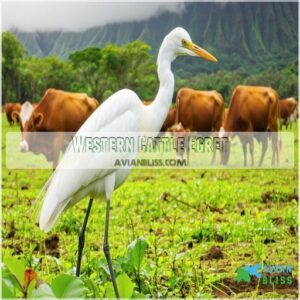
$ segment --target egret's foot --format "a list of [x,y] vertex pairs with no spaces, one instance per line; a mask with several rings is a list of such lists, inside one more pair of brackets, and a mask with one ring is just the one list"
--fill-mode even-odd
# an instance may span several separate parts
[[118,299],[120,298],[119,295],[118,289],[115,276],[111,259],[109,245],[107,244],[105,244],[103,248],[104,253],[108,264],[109,269],[112,282],[116,298]]

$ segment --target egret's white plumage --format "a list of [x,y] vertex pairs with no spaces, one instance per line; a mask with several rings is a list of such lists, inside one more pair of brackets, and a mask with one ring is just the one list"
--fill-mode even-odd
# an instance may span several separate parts
[[[171,71],[171,63],[177,55],[196,55],[212,61],[217,61],[214,57],[204,50],[193,44],[189,35],[183,28],[176,28],[166,36],[160,48],[157,61],[158,73],[160,84],[157,95],[151,105],[146,106],[133,91],[125,89],[117,92],[107,99],[87,120],[78,131],[78,135],[85,132],[97,132],[98,135],[107,132],[142,132],[146,131],[157,132],[159,131],[166,117],[169,107],[171,103],[174,90],[174,77]],[[102,153],[97,160],[91,162],[79,161],[74,162],[76,168],[76,163],[85,166],[93,162],[93,168],[89,169],[67,170],[58,167],[55,171],[47,188],[40,216],[40,228],[47,232],[52,228],[59,215],[67,208],[88,195],[92,197],[100,196],[104,196],[109,199],[113,191],[125,181],[130,171],[129,169],[103,169],[103,161],[115,159],[111,153]],[[68,157],[68,150],[66,150],[64,157]]]

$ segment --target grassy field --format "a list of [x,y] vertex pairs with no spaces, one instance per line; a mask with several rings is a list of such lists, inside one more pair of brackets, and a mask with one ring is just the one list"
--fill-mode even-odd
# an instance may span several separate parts
[[[112,201],[110,236],[111,251],[117,275],[126,272],[135,286],[135,295],[161,298],[168,297],[296,297],[298,293],[298,183],[297,154],[298,142],[296,124],[293,128],[295,136],[295,168],[288,170],[133,170],[125,184],[114,193]],[[81,227],[88,200],[84,200],[61,216],[52,231],[48,234],[43,233],[38,226],[36,217],[39,204],[35,202],[35,198],[51,173],[51,170],[10,170],[5,168],[5,158],[2,162],[2,218],[3,258],[16,255],[24,258],[28,267],[33,268],[44,282],[49,282],[58,274],[66,273],[73,274],[76,263],[78,233]],[[93,206],[88,226],[82,266],[83,278],[90,278],[97,286],[99,294],[103,298],[109,280],[105,259],[102,251],[104,227],[105,207],[104,201],[96,201]],[[258,263],[269,265],[292,265],[292,284],[264,284],[251,275],[251,282],[236,282],[237,270],[245,265],[254,265]],[[124,267],[128,244],[143,236],[149,246],[138,273]],[[2,114],[2,150],[5,151],[5,136],[8,131],[19,131],[18,126],[10,127]],[[92,291],[88,290],[87,295],[92,296]]]

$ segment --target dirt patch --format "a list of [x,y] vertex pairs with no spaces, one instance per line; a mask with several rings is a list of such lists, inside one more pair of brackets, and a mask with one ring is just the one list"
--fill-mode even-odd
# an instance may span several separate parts
[[204,203],[207,208],[212,212],[217,212],[221,214],[223,213],[224,209],[220,208],[214,207],[207,203]]
[[59,258],[59,251],[58,247],[59,241],[59,237],[57,235],[53,235],[45,240],[46,254]]
[[266,238],[263,242],[265,244],[275,243],[276,241],[273,239]]
[[220,247],[216,246],[213,246],[209,249],[208,253],[200,258],[202,260],[221,259],[225,258],[224,257],[223,253]]
[[262,194],[261,195],[262,202],[266,204],[267,203],[271,201],[272,201],[271,194],[271,192],[267,192]]
[[169,201],[169,199],[171,196],[172,195],[168,192],[164,192],[161,196],[161,199],[164,201]]
[[145,182],[151,180],[155,179],[154,178],[153,176],[139,176],[139,177],[132,180],[135,182]]
[[185,178],[181,178],[180,181],[185,184],[187,184],[187,182]]
[[29,189],[29,185],[25,184],[26,183],[22,183],[21,186],[21,190],[28,190]]
[[262,202],[266,204],[274,201],[287,202],[291,202],[289,201],[296,200],[298,203],[298,195],[295,191],[291,193],[285,193],[273,190],[272,191],[268,191],[262,194],[261,193],[261,198]]
[[16,244],[8,245],[8,249],[9,248],[13,250],[12,254],[15,255],[19,255],[23,253],[23,251],[21,245],[18,243],[14,243]]
[[10,229],[6,237],[7,238],[9,239],[14,237],[16,232],[15,223],[15,222],[13,219],[10,223]]
[[298,235],[297,234],[297,228],[293,226],[290,226],[289,229],[290,234],[294,236]]
[[[257,290],[258,295],[260,295],[269,292],[275,292],[279,294],[291,294],[297,296],[298,294],[298,281],[296,277],[294,277],[289,273],[283,272],[285,273],[280,273],[264,274],[268,279],[268,283],[264,284],[262,280],[254,276],[250,276],[251,279],[249,283],[244,281],[238,282],[232,278],[225,278],[216,285],[218,287],[213,291],[216,297],[232,296],[236,294],[251,292]],[[285,280],[284,284],[280,284],[280,280],[282,277],[286,278],[290,276],[292,280],[291,280],[290,284]],[[276,282],[276,278],[278,278],[278,284],[272,284]]]
[[288,200],[290,201],[295,200],[298,202],[299,202],[299,198],[298,194],[294,193],[295,194],[291,194],[288,196]]
[[272,221],[275,225],[279,225],[283,223],[283,219],[280,217],[274,217],[276,218],[272,218]]

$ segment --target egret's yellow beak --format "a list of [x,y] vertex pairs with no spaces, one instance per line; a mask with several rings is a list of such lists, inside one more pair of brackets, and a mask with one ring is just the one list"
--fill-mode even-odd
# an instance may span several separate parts
[[206,60],[213,62],[217,62],[218,60],[211,54],[207,51],[198,46],[192,42],[186,42],[186,43],[185,47],[189,50],[193,52],[198,56]]

